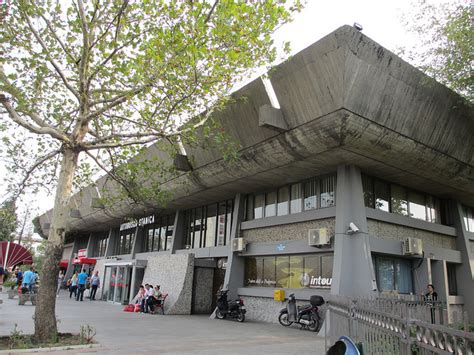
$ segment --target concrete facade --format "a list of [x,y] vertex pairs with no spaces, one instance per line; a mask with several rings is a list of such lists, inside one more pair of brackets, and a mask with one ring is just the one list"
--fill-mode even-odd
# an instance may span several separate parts
[[[137,227],[131,254],[117,256],[123,260],[147,260],[143,282],[159,283],[170,296],[167,311],[178,314],[203,311],[209,307],[209,298],[219,285],[229,288],[231,297],[241,296],[248,305],[250,319],[273,321],[282,302],[273,300],[273,289],[285,289],[286,294],[293,292],[303,302],[312,294],[358,296],[377,296],[392,280],[394,291],[417,295],[425,291],[426,283],[435,283],[440,298],[446,301],[449,317],[462,308],[474,318],[474,233],[466,229],[462,206],[474,206],[474,124],[472,108],[454,93],[426,76],[353,28],[345,25],[275,68],[269,79],[282,109],[273,108],[263,83],[259,78],[233,94],[234,101],[214,117],[228,134],[240,144],[239,158],[231,164],[223,158],[219,147],[184,146],[192,169],[159,178],[161,185],[173,197],[165,207],[150,200],[145,209],[120,202],[106,211],[91,208],[90,203],[97,193],[91,186],[73,198],[83,218],[71,219],[69,227],[75,251],[84,238],[94,239],[96,234],[110,231],[105,257],[116,257],[120,228],[126,217],[174,216],[171,245],[166,251],[149,252],[143,249],[147,224]],[[218,233],[225,233],[225,244],[191,249],[188,237],[207,230],[207,224],[190,225],[193,209],[219,204],[223,201],[232,201],[232,211],[225,217],[209,220],[210,225],[222,223]],[[388,186],[385,204],[392,206],[383,211],[377,204],[369,206],[370,194],[376,192],[364,185],[366,176]],[[396,212],[395,203],[437,213],[436,220],[418,219]],[[276,202],[266,204],[256,212],[267,214],[262,218],[245,217],[250,199]],[[402,249],[408,237],[420,239],[423,245],[422,255],[409,255]],[[330,244],[318,247],[308,244],[308,234],[323,231],[330,237]],[[152,145],[139,159],[152,155],[171,165],[176,160]],[[287,207],[295,201],[302,201],[298,211],[277,213],[280,196],[286,196]],[[410,282],[402,287],[394,270],[405,265]],[[295,184],[314,193],[318,200],[317,205],[305,195],[290,191]],[[266,261],[276,272],[265,281],[249,275],[264,273]],[[242,237],[247,243],[245,250],[232,250],[232,241]],[[395,185],[405,190],[405,196],[396,200],[393,190]],[[211,276],[218,268],[225,269],[224,281]],[[331,285],[318,285],[318,278],[331,279]],[[47,214],[40,217],[41,225],[46,226],[49,218]],[[308,273],[306,264],[313,264],[314,278]],[[257,287],[249,282],[254,282],[268,282],[266,287]],[[406,196],[417,196],[416,204]],[[330,269],[324,262],[333,258]],[[276,287],[267,287],[269,280]],[[99,188],[106,182],[100,179]],[[93,241],[85,244],[93,248]],[[301,273],[301,281],[294,276]],[[314,184],[306,188],[308,181]]]

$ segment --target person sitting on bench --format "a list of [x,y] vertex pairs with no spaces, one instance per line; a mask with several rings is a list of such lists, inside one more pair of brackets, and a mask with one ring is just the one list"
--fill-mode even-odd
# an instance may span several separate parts
[[147,306],[149,309],[151,314],[154,314],[155,305],[160,304],[161,304],[162,300],[162,296],[159,285],[157,285],[154,290],[150,297],[148,297],[147,302]]

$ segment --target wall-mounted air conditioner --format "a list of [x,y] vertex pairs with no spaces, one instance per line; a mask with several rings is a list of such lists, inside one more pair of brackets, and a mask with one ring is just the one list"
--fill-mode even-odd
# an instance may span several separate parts
[[234,252],[245,251],[246,249],[246,241],[243,239],[245,238],[234,238],[232,241],[232,251]]
[[328,230],[327,228],[320,228],[318,229],[309,229],[308,234],[308,245],[311,246],[315,246],[317,247],[330,245],[331,243],[331,239],[329,235]]
[[405,238],[404,242],[402,242],[403,252],[404,255],[419,255],[419,256],[423,255],[423,249],[422,240],[417,238],[410,237],[406,237],[408,238]]

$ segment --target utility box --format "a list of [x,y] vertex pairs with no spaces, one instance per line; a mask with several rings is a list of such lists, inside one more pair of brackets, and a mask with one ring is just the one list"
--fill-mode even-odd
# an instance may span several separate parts
[[284,301],[285,299],[285,294],[284,290],[274,290],[274,300],[279,301]]

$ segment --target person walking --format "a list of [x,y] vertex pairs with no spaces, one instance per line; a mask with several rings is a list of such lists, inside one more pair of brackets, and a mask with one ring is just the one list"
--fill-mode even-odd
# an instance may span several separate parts
[[72,294],[74,294],[75,299],[77,296],[77,274],[75,271],[74,273],[69,281],[69,286],[70,298],[72,298]]
[[95,300],[95,298],[97,290],[100,286],[100,281],[99,272],[97,271],[96,270],[91,278],[91,283],[90,281],[91,287],[90,299],[91,301]]
[[84,291],[86,287],[86,283],[88,278],[88,274],[84,271],[86,270],[84,268],[81,273],[78,276],[78,290],[76,298],[76,301],[83,301]]
[[30,267],[30,270],[26,271],[23,276],[22,283],[21,282],[22,289],[27,288],[29,293],[33,292],[32,291],[32,287],[31,286],[34,276],[33,267]]
[[437,304],[438,299],[438,295],[435,289],[433,284],[428,284],[427,286],[427,290],[428,292],[424,295],[424,299],[426,303],[426,304],[430,306],[431,321],[432,325],[436,323],[436,309],[437,305],[439,308],[439,304]]
[[63,285],[64,279],[64,275],[62,270],[61,270],[58,276],[57,285],[57,298],[59,295],[60,290]]

